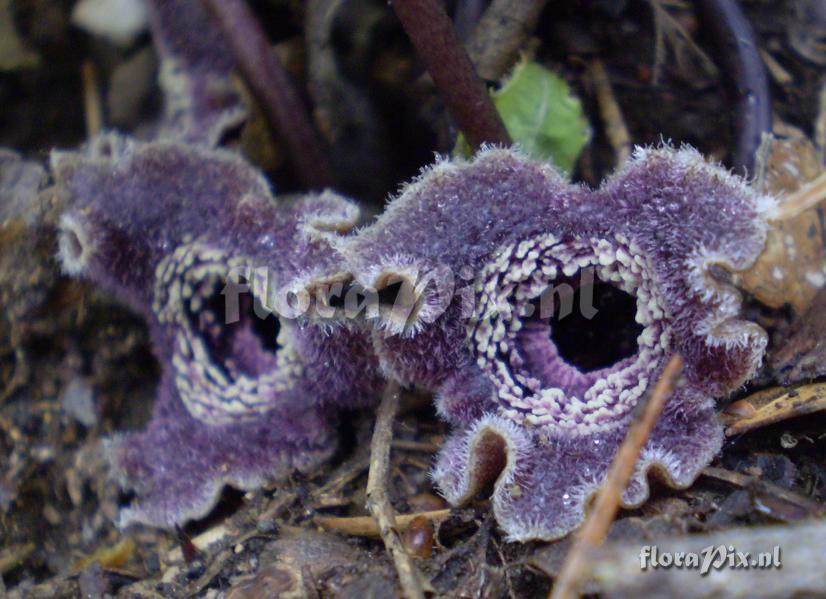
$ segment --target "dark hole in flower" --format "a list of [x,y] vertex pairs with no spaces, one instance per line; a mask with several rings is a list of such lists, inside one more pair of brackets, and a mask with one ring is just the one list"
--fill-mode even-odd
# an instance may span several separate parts
[[[568,363],[582,372],[589,372],[609,367],[626,358],[633,356],[638,350],[637,339],[644,327],[636,322],[636,298],[612,285],[598,280],[592,282],[573,289],[573,310],[569,313],[559,313],[564,306],[564,302],[555,302],[550,320],[551,337],[561,357]],[[593,288],[593,302],[588,302],[589,286]]]
[[403,281],[399,279],[399,281],[391,283],[378,290],[378,304],[391,306],[395,304],[402,289]]
[[204,532],[213,528],[218,524],[225,521],[234,514],[239,511],[244,504],[244,493],[229,486],[225,486],[221,491],[218,501],[209,513],[199,519],[188,522],[181,530],[190,538],[198,536]]
[[215,364],[228,376],[236,372],[256,377],[277,368],[277,353],[280,347],[277,340],[281,325],[277,316],[268,311],[250,291],[239,291],[237,287],[206,284],[194,293],[209,289],[198,312],[192,309],[192,299],[187,303],[188,315],[193,329],[199,332]]
[[384,316],[392,320],[398,325],[406,327],[414,323],[419,319],[421,310],[437,290],[434,281],[430,279],[418,281],[413,281],[400,275],[387,276],[382,282],[378,283],[375,297]]
[[498,433],[488,429],[477,439],[474,448],[475,461],[473,471],[474,475],[472,483],[473,495],[484,494],[490,494],[497,479],[507,465],[508,449],[505,439]]
[[310,293],[314,298],[316,302],[320,304],[336,310],[342,310],[347,306],[347,302],[355,299],[357,303],[363,301],[363,296],[360,295],[361,286],[348,277],[348,278],[330,282],[310,289]]
[[[267,313],[263,318],[257,316],[253,308],[247,306],[247,314],[252,314],[253,318],[251,319],[253,331],[258,337],[264,349],[273,353],[277,352],[280,347],[277,342],[278,335],[280,331],[280,320],[273,314],[264,312],[263,307],[257,297],[247,303],[251,306],[253,301],[256,303],[261,314]],[[242,307],[244,303],[242,299]]]

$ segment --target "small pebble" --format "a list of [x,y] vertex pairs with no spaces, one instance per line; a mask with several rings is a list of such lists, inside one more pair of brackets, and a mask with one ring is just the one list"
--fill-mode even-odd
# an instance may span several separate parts
[[432,522],[427,518],[423,516],[418,516],[412,520],[403,537],[405,547],[409,554],[416,557],[423,558],[431,557],[434,541],[434,528]]

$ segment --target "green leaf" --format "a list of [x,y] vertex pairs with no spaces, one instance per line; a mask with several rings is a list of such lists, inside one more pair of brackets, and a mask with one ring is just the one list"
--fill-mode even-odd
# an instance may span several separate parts
[[[514,69],[510,77],[499,90],[492,93],[493,100],[513,141],[531,156],[537,159],[550,161],[567,173],[571,172],[580,153],[590,137],[590,128],[583,113],[580,100],[571,94],[569,86],[563,79],[535,62],[521,61]],[[472,155],[472,150],[460,134],[455,151],[467,155]]]

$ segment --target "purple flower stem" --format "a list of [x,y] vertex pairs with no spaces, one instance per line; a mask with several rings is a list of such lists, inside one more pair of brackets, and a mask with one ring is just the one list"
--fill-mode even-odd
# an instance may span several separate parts
[[393,0],[392,5],[396,13],[425,67],[435,83],[448,110],[472,147],[477,148],[484,143],[511,144],[511,139],[491,99],[484,83],[479,77],[448,16],[437,0]]
[[245,0],[203,0],[204,4],[226,36],[243,75],[262,104],[279,139],[283,143],[301,181],[308,187],[317,189],[332,186],[333,178],[326,155],[307,112],[286,71],[273,54],[269,42]]
[[754,31],[736,0],[697,0],[698,12],[717,49],[717,58],[721,61],[736,103],[735,114],[735,142],[731,158],[731,165],[742,174],[754,172],[755,158],[763,133],[770,133],[772,129],[771,99],[767,74],[758,50],[758,42]]

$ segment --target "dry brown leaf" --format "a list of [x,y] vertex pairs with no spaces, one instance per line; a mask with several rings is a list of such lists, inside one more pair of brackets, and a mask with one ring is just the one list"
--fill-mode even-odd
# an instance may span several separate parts
[[130,560],[134,554],[136,547],[135,541],[127,537],[122,539],[113,546],[103,548],[77,562],[72,568],[73,572],[79,572],[95,562],[99,563],[105,568],[120,568]]
[[791,389],[783,387],[777,387],[757,392],[741,400],[750,404],[755,410],[752,416],[744,418],[739,417],[735,414],[723,413],[723,420],[727,424],[726,435],[731,436],[739,434],[784,420],[826,409],[826,383],[816,383]]
[[[777,309],[789,303],[798,314],[804,312],[826,280],[826,236],[823,229],[822,206],[814,206],[790,218],[773,222],[767,238],[765,249],[752,268],[737,276],[738,285],[768,306]],[[765,187],[767,192],[779,197],[782,209],[784,200],[793,192],[820,175],[823,170],[815,147],[804,135],[789,127],[779,127],[781,131],[789,133],[789,138],[772,140],[766,167]]]

